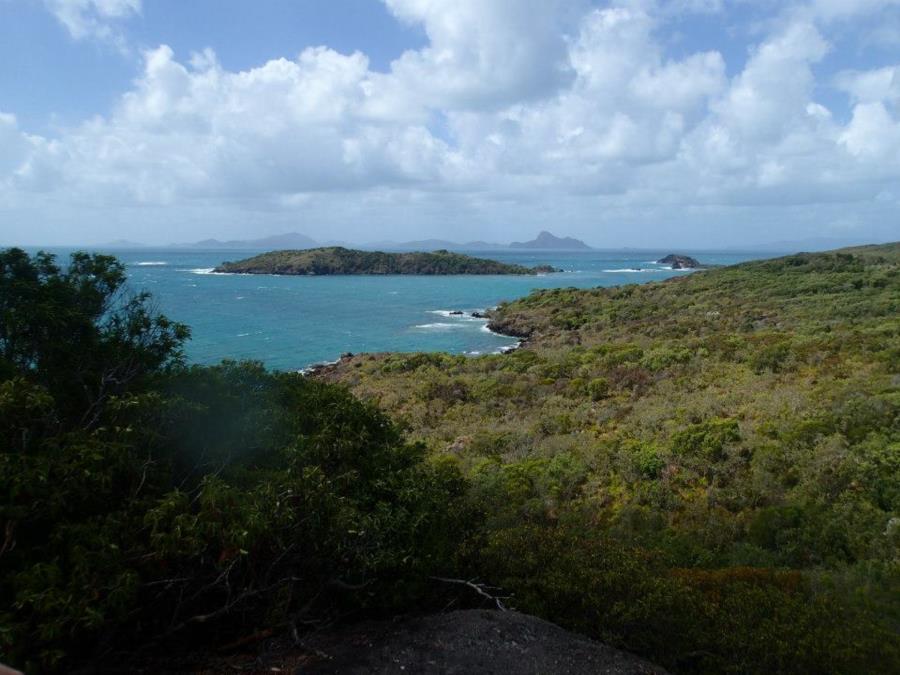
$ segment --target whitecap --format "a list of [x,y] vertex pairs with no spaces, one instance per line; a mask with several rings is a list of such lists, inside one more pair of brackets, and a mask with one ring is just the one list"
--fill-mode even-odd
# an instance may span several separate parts
[[166,261],[141,261],[133,264],[137,266],[164,266],[168,264]]
[[656,271],[658,270],[626,268],[619,269],[605,269],[601,271],[608,273],[640,273]]
[[481,317],[476,317],[472,316],[472,312],[467,310],[466,311],[456,310],[430,310],[429,313],[434,314],[457,321],[470,322],[487,322],[488,319]]
[[236,337],[243,337],[248,336],[251,334],[249,333],[240,333],[236,335],[238,336]]
[[459,324],[445,323],[441,322],[432,323],[422,324],[417,325],[414,327],[418,329],[429,330],[446,330],[458,328],[462,326]]

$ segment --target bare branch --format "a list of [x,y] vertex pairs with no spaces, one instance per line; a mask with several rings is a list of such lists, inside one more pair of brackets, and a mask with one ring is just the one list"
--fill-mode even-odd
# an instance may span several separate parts
[[510,596],[495,596],[487,592],[486,589],[495,588],[484,584],[477,583],[472,580],[458,579],[432,576],[431,579],[442,582],[466,586],[485,598],[495,603],[498,609],[502,611],[507,611],[508,609],[502,601]]

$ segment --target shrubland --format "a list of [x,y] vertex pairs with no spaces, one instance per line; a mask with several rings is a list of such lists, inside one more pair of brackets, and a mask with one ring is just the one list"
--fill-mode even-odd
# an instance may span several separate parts
[[150,297],[126,295],[124,268],[112,258],[78,254],[62,269],[50,256],[0,252],[0,658],[41,671],[192,649],[215,650],[269,634],[299,635],[342,619],[418,611],[479,598],[462,585],[454,596],[436,576],[489,584],[514,607],[651,658],[678,673],[893,673],[900,663],[900,245],[794,256],[705,271],[662,283],[589,290],[554,289],[501,305],[492,315],[493,327],[529,337],[526,346],[510,354],[473,358],[443,354],[358,355],[312,377],[269,372],[253,362],[189,367],[180,352],[189,331],[155,312]]
[[701,272],[663,282],[614,288],[543,290],[499,307],[492,315],[493,328],[529,338],[525,347],[510,354],[471,358],[441,354],[364,355],[344,360],[326,375],[383,409],[434,457],[457,466],[469,481],[469,501],[483,516],[479,532],[465,543],[462,559],[471,573],[506,588],[517,607],[647,656],[679,672],[894,672],[900,665],[900,352],[900,244],[786,257]]

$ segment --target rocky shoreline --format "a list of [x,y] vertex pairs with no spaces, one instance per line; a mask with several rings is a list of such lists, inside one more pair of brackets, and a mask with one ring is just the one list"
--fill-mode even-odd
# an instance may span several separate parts
[[[502,346],[497,353],[507,354],[527,346],[533,330],[511,321],[498,320],[491,309],[481,311],[473,311],[467,314],[472,318],[487,320],[486,328],[492,333],[502,337],[516,338],[517,342],[513,345]],[[362,355],[344,351],[336,360],[312,364],[297,371],[301,375],[312,377],[325,376],[338,370],[342,366]],[[447,313],[451,316],[465,316],[466,312],[459,310],[453,310]]]

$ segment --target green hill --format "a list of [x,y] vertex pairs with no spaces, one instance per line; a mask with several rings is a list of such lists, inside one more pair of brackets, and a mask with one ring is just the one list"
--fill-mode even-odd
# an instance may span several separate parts
[[180,673],[217,656],[296,645],[337,622],[503,603],[643,656],[676,673],[895,673],[900,671],[900,312],[900,245],[891,244],[747,263],[652,284],[585,290],[545,289],[493,311],[493,326],[528,336],[527,345],[513,353],[475,358],[426,353],[352,356],[315,377],[269,372],[254,363],[188,366],[181,351],[189,329],[155,312],[150,296],[125,294],[126,268],[112,257],[75,253],[64,268],[50,254],[0,250],[0,660],[31,672],[132,671],[161,660]]
[[543,266],[532,268],[440,250],[433,252],[386,253],[355,250],[338,247],[327,247],[302,250],[274,251],[236,262],[225,262],[213,271],[223,273],[240,273],[294,275],[414,275],[527,275],[560,271],[551,267]]
[[679,672],[887,672],[899,666],[895,637],[900,622],[900,243],[745,263],[655,283],[614,288],[540,290],[494,311],[491,327],[529,338],[524,347],[510,354],[470,358],[438,354],[362,355],[342,362],[326,377],[349,385],[356,394],[379,405],[428,448],[434,460],[461,467],[484,514],[485,540],[472,555],[473,570],[515,595],[517,607],[641,653]]

